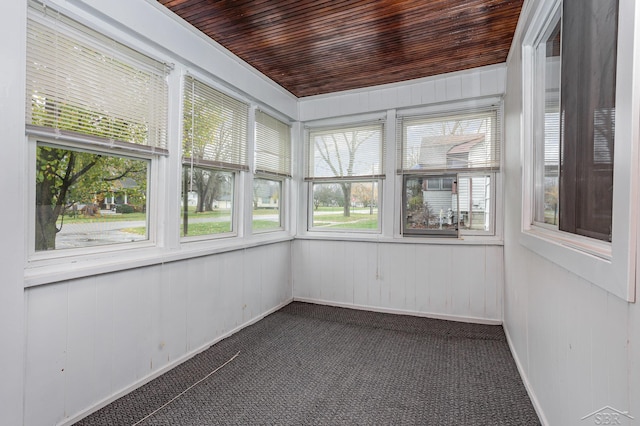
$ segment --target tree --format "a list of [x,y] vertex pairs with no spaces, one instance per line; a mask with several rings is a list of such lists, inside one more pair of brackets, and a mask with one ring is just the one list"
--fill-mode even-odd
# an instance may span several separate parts
[[[354,169],[357,151],[360,147],[378,133],[375,131],[354,129],[341,132],[319,135],[315,136],[314,143],[316,152],[336,177],[348,177],[354,175]],[[349,217],[350,213],[352,186],[352,182],[347,181],[343,181],[339,184],[342,189],[344,216]]]
[[[558,183],[552,184],[545,182],[545,186],[544,201],[545,205],[544,212],[544,222],[549,224],[549,220],[553,220],[550,223],[557,226],[558,205],[559,193],[559,188],[557,184]],[[553,212],[553,219],[546,217],[546,213],[550,210],[554,211]]]
[[359,182],[353,184],[352,189],[352,194],[356,202],[362,203],[363,207],[370,207],[370,214],[373,214],[373,207],[377,202],[377,191],[375,191],[375,182],[369,182],[365,183]]
[[314,208],[317,210],[321,205],[326,207],[329,206],[343,206],[344,200],[341,187],[335,184],[323,184],[315,184],[313,190],[313,198]]

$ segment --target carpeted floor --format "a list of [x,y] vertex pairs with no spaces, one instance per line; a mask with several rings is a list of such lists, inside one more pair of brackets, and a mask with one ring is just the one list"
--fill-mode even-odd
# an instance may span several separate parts
[[[501,327],[368,312],[294,302],[259,322],[246,328],[149,383],[81,421],[76,425],[133,425],[141,420],[140,425],[490,425],[539,425],[538,419],[519,376]],[[145,418],[191,386],[194,386],[165,407]]]

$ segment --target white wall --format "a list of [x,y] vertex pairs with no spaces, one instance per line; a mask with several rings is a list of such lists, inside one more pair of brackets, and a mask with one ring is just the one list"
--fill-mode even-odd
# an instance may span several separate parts
[[[302,98],[299,102],[299,120],[325,124],[337,119],[343,123],[376,113],[386,117],[386,151],[385,166],[386,178],[383,185],[382,228],[381,235],[364,234],[345,236],[340,233],[316,233],[300,229],[294,244],[293,272],[294,298],[307,301],[418,315],[494,323],[502,322],[502,249],[499,231],[497,237],[472,237],[463,241],[416,238],[403,239],[399,232],[401,197],[401,185],[395,174],[395,113],[424,114],[448,108],[473,108],[504,95],[506,69],[504,65],[495,65],[405,82],[339,93]],[[306,222],[305,210],[306,190],[301,187],[299,225],[303,229]],[[502,214],[497,211],[498,228]]]
[[[281,235],[270,240],[268,235],[221,240],[210,246],[202,242],[183,250],[174,236],[169,245],[165,239],[159,238],[157,247],[144,252],[144,264],[137,268],[129,261],[92,260],[80,269],[69,262],[61,265],[26,265],[25,240],[28,219],[26,193],[27,169],[25,126],[25,66],[26,0],[7,2],[0,18],[0,35],[9,42],[0,44],[0,119],[3,153],[0,157],[0,185],[3,201],[0,217],[5,225],[0,246],[0,361],[4,367],[0,382],[0,425],[39,425],[66,424],[116,398],[229,334],[273,311],[292,299],[290,273],[291,235]],[[182,25],[155,1],[50,0],[55,5],[74,18],[143,52],[176,64],[176,70],[189,69],[207,77],[247,101],[261,105],[283,117],[297,118],[297,100],[289,93],[215,44]],[[170,126],[173,147],[179,146],[180,132],[174,120]],[[170,76],[173,85],[172,98],[178,99],[179,76]],[[178,202],[158,190],[161,205]],[[179,229],[171,224],[158,223],[158,229]],[[180,115],[174,103],[171,109],[174,119]]]
[[25,190],[24,161],[24,111],[25,73],[26,3],[21,1],[12,1],[3,3],[3,11],[0,15],[0,39],[4,40],[0,45],[0,62],[2,69],[0,77],[0,144],[2,151],[0,158],[0,192],[3,206],[0,210],[0,220],[3,225],[0,244],[0,363],[3,367],[0,382],[0,423],[10,425],[22,425],[23,353],[23,317],[22,288],[25,220],[21,210]]
[[295,240],[293,244],[293,295],[297,300],[382,311],[486,323],[500,323],[502,319],[502,247],[481,245],[467,246],[424,244],[307,240]]
[[[100,25],[111,24],[137,43],[149,43],[152,49],[219,79],[221,83],[289,117],[306,121],[439,104],[503,95],[508,74],[506,190],[507,251],[498,244],[422,244],[413,242],[337,241],[310,238],[154,265],[24,289],[24,202],[18,201],[13,209],[0,209],[2,221],[12,224],[4,230],[0,254],[2,281],[0,288],[0,362],[7,367],[0,381],[0,409],[2,423],[22,425],[24,395],[24,425],[63,423],[119,395],[230,332],[280,306],[290,298],[405,313],[492,322],[503,319],[503,270],[507,275],[505,322],[524,373],[551,424],[572,424],[576,418],[607,404],[624,409],[640,406],[640,374],[632,359],[640,359],[640,352],[626,341],[640,341],[640,313],[634,305],[628,305],[521,248],[516,240],[519,229],[519,137],[520,85],[519,52],[512,55],[508,71],[501,65],[352,92],[296,100],[264,78],[162,12],[154,1],[54,0],[86,20],[100,19]],[[0,75],[0,120],[4,150],[0,160],[2,194],[7,199],[22,199],[24,192],[24,46],[25,4],[15,1],[6,6],[0,21],[0,34],[14,42],[0,45],[0,56],[5,67]],[[395,219],[385,216],[386,230]]]
[[[580,420],[585,416],[603,407],[608,406],[624,411],[628,410],[635,419],[619,418],[622,425],[640,424],[640,318],[640,306],[626,302],[526,249],[519,243],[521,210],[521,144],[522,84],[521,37],[516,38],[507,65],[507,88],[505,102],[505,141],[506,145],[504,271],[505,276],[504,323],[515,356],[542,418],[548,425],[582,425],[595,424],[596,418]],[[525,13],[521,20],[518,34],[522,35],[531,16]],[[535,2],[525,2],[525,10]]]
[[399,108],[409,108],[495,96],[501,96],[504,92],[506,67],[502,64],[490,66],[413,80],[408,82],[397,83],[338,93],[301,98],[299,102],[299,120],[304,122],[342,116],[376,112]]
[[291,241],[192,259],[30,288],[25,291],[26,325],[25,425],[46,425],[69,422],[89,409],[94,409],[130,390],[224,337],[286,304],[291,300],[290,266]]

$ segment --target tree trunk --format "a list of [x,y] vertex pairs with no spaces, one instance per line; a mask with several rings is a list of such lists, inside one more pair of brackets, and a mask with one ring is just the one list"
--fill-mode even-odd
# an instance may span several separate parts
[[352,185],[349,181],[349,183],[345,183],[341,184],[342,189],[344,198],[344,217],[350,217],[350,211],[351,193]]
[[46,177],[42,182],[38,182],[36,186],[36,215],[35,238],[35,250],[38,251],[55,249],[55,239],[58,231],[56,225],[58,215],[53,205],[53,189],[56,183]]
[[54,216],[52,207],[46,205],[41,205],[36,208],[35,246],[35,251],[51,250],[55,250],[55,241],[57,232],[56,221],[57,217]]
[[183,187],[183,235],[186,236],[188,235],[188,214],[189,184],[188,173],[183,173],[184,178]]

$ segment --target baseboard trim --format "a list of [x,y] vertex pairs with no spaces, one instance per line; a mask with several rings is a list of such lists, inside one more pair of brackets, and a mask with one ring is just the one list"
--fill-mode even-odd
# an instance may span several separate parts
[[255,317],[211,341],[187,353],[145,377],[118,391],[88,408],[76,414],[71,417],[67,417],[57,424],[57,426],[69,426],[90,415],[125,395],[144,385],[209,348],[222,340],[255,323],[261,320],[267,316],[281,309],[292,302],[291,298]]
[[548,426],[549,424],[542,408],[530,383],[520,360],[514,346],[507,327],[503,326],[503,328],[509,348],[517,368],[519,374],[522,380],[528,395],[537,414],[542,426]]
[[470,323],[490,325],[502,325],[502,320],[476,317],[470,317],[444,314],[432,313],[417,311],[386,308],[374,306],[344,303],[320,299],[298,297],[294,297],[293,300],[296,301],[330,306],[369,311],[401,315],[407,315],[428,318]]

